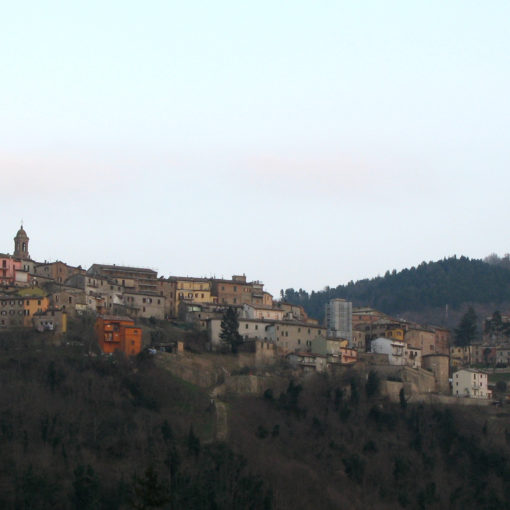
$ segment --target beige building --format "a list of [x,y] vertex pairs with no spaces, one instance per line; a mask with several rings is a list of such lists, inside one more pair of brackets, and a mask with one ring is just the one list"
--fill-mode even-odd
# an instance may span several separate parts
[[489,399],[492,395],[488,387],[488,376],[486,373],[472,369],[461,369],[453,374],[452,383],[452,392],[454,396],[484,399]]
[[183,277],[170,277],[169,280],[175,282],[176,293],[174,318],[178,316],[181,303],[216,303],[217,299],[212,295],[211,288],[211,280],[205,278]]
[[408,345],[405,345],[404,352],[404,356],[406,361],[406,365],[412,368],[418,368],[422,367],[422,356],[421,349],[412,347]]
[[234,305],[238,305],[247,304],[269,306],[270,308],[273,304],[272,296],[263,290],[263,283],[259,281],[248,282],[245,275],[234,275],[231,280],[223,279],[211,279],[212,293],[217,299],[217,304]]
[[72,274],[84,274],[87,272],[80,267],[73,267],[61,261],[57,261],[53,262],[49,262],[39,263],[34,265],[34,275],[51,279],[58,283],[63,284]]
[[281,321],[272,324],[268,329],[271,338],[276,344],[278,351],[283,352],[306,351],[311,352],[313,341],[318,338],[326,337],[326,328],[321,326],[304,323],[285,321]]
[[[280,321],[276,322],[262,319],[253,319],[239,318],[239,333],[245,341],[254,339],[267,340],[273,342],[280,353],[299,351],[312,351],[312,343],[316,338],[325,337],[326,329],[322,327],[304,323]],[[220,334],[221,330],[221,318],[207,319],[209,339],[213,349],[217,349],[221,344]]]
[[274,308],[269,306],[259,305],[243,304],[241,311],[241,316],[245,318],[256,319],[272,320],[277,321],[282,321],[286,315],[285,311],[279,308]]
[[428,329],[417,327],[411,327],[406,331],[405,336],[405,341],[408,345],[412,347],[421,349],[422,356],[430,354],[436,353],[435,345],[436,339],[434,331]]
[[143,318],[152,318],[162,320],[165,318],[165,297],[157,293],[130,291],[126,291],[121,295],[122,304],[132,309],[137,310],[136,317]]
[[352,335],[352,348],[359,352],[365,352],[366,348],[365,333],[362,331],[357,330],[353,330]]
[[444,394],[450,394],[449,371],[449,356],[441,353],[436,354],[429,354],[422,357],[422,368],[431,371],[434,375],[438,392]]
[[147,292],[158,293],[158,284],[157,271],[151,269],[125,266],[98,264],[93,264],[87,271],[87,275],[97,278],[112,281],[119,286],[128,289],[132,289],[141,292]]
[[160,278],[158,281],[158,293],[165,297],[165,318],[176,318],[177,303],[176,296],[177,283],[175,279],[167,278],[169,279]]
[[289,353],[286,357],[290,365],[295,368],[299,369],[306,373],[307,372],[324,372],[327,368],[327,357],[323,355],[314,353],[306,352],[297,352],[293,353]]

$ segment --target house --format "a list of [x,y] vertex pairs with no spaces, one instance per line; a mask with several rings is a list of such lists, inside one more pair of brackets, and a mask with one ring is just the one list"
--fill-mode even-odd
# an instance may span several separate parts
[[409,345],[406,345],[404,351],[404,356],[406,361],[406,365],[412,368],[420,368],[422,365],[422,356],[421,349],[413,347]]
[[67,313],[58,308],[50,307],[44,312],[35,312],[32,319],[35,330],[40,332],[49,331],[53,332],[57,334],[66,333],[67,329]]
[[276,345],[279,352],[284,353],[298,351],[303,351],[312,352],[312,342],[319,338],[326,337],[326,328],[321,326],[308,323],[304,323],[292,321],[277,321],[268,326],[268,336]]
[[125,266],[98,264],[93,264],[87,271],[87,275],[105,280],[112,280],[116,285],[142,292],[151,292],[156,293],[158,290],[158,284],[157,271],[151,269]]
[[271,294],[263,290],[264,284],[259,281],[248,282],[246,276],[244,275],[233,275],[231,280],[223,279],[211,279],[211,287],[212,293],[217,299],[217,303],[229,305],[240,305],[244,304],[261,305],[271,307],[273,303]]
[[282,321],[286,312],[282,309],[274,308],[272,306],[258,305],[246,304],[246,303],[242,305],[241,313],[241,317],[255,319],[261,319],[278,321]]
[[[244,341],[253,340],[257,339],[262,340],[271,341],[272,339],[268,329],[273,323],[264,320],[256,319],[250,319],[240,318],[238,321],[238,331]],[[207,328],[210,344],[212,349],[215,350],[222,346],[223,341],[220,339],[222,318],[212,318],[206,319],[207,323]]]
[[295,352],[287,355],[286,357],[288,361],[292,367],[301,369],[304,372],[324,372],[327,368],[327,357],[323,355],[306,352]]
[[95,325],[96,336],[100,349],[106,354],[110,354],[118,351],[130,356],[136,355],[141,351],[142,341],[142,333],[141,328],[137,327],[132,319],[128,317],[106,315],[102,315],[97,318]]
[[430,329],[416,325],[412,326],[409,326],[405,334],[405,342],[412,347],[421,349],[422,355],[432,354],[436,352],[436,337],[435,332]]
[[217,303],[217,298],[212,295],[211,286],[211,281],[206,278],[182,277],[172,276],[169,280],[175,283],[175,308],[172,316],[177,317],[181,308],[182,309],[181,303]]
[[11,286],[15,284],[16,280],[16,273],[21,270],[22,264],[20,260],[16,260],[11,256],[7,254],[0,254],[0,284],[7,286]]
[[165,319],[165,297],[157,293],[150,292],[128,291],[124,291],[124,293],[116,296],[116,300],[113,300],[113,305],[124,305],[132,309],[136,309],[137,311],[136,316],[143,318],[153,318],[161,320]]
[[27,288],[14,293],[7,293],[0,295],[0,327],[31,327],[34,314],[38,312],[45,312],[49,305],[49,300],[43,291],[37,288],[33,289]]
[[371,341],[371,352],[373,353],[384,354],[388,356],[388,361],[390,365],[406,365],[406,359],[404,354],[405,348],[405,343],[402,341],[396,340],[389,338],[385,338],[381,337]]
[[488,388],[488,375],[484,372],[473,369],[461,369],[453,374],[452,383],[452,395],[459,397],[465,397],[483,399],[491,399],[492,393]]

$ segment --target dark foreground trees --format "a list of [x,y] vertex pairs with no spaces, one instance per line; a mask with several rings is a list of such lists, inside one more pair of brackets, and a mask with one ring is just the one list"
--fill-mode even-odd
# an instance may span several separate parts
[[455,330],[455,344],[458,346],[467,346],[472,344],[476,338],[477,334],[477,316],[473,308],[469,307],[467,311],[463,316],[458,326]]
[[221,324],[221,328],[220,337],[224,344],[230,347],[230,348],[233,353],[237,353],[239,345],[242,343],[242,338],[239,332],[239,325],[238,316],[236,311],[233,307],[228,307],[223,316]]

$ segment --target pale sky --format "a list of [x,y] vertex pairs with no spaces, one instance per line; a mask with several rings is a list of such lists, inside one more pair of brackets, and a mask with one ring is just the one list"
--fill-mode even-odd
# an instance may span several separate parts
[[96,1],[78,2],[41,0],[3,3],[0,19],[0,172],[2,180],[0,252],[11,252],[21,217],[30,238],[30,253],[35,260],[59,260],[86,267],[96,262],[136,265],[157,269],[161,275],[224,276],[246,273],[249,280],[261,280],[276,296],[281,288],[321,289],[456,254],[479,258],[509,252],[510,169],[510,3],[506,1],[259,1]]

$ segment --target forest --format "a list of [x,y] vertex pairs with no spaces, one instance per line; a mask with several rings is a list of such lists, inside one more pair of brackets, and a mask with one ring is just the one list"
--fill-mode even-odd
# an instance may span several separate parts
[[385,275],[333,287],[327,287],[320,291],[307,292],[301,289],[296,291],[292,288],[280,291],[282,299],[290,303],[302,305],[310,316],[323,320],[325,303],[334,298],[342,298],[353,302],[353,306],[369,306],[388,314],[393,315],[411,311],[418,312],[433,308],[444,309],[447,304],[453,310],[466,303],[491,304],[491,310],[498,309],[498,304],[510,302],[510,266],[507,256],[500,258],[496,255],[492,255],[483,260],[455,256],[434,262],[423,262],[416,267],[399,271],[387,271]]
[[398,508],[504,509],[510,507],[510,429],[506,409],[429,406],[413,402],[401,391],[400,403],[390,403],[378,393],[381,382],[373,371],[366,376],[352,369],[300,379],[289,379],[287,389],[276,395],[268,387],[261,396],[229,396],[223,401],[228,411],[228,441],[215,441],[215,407],[205,390],[185,382],[158,367],[151,356],[143,354],[131,360],[121,356],[91,356],[78,340],[59,346],[48,345],[43,338],[32,333],[0,334],[0,508],[21,510],[56,509],[223,509],[256,510]]

